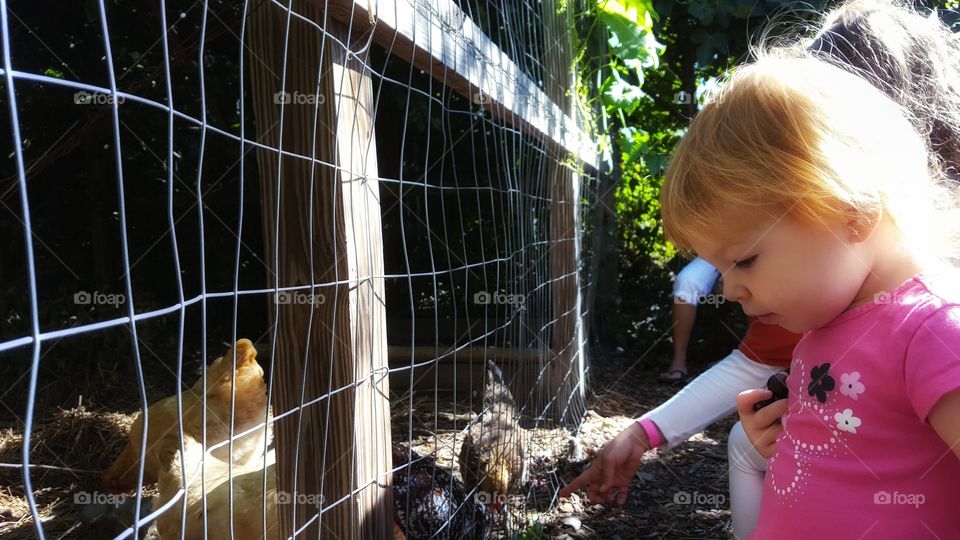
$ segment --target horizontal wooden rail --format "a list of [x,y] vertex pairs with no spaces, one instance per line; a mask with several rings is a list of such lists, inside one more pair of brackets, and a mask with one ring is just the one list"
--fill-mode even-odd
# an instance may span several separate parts
[[576,119],[566,115],[558,104],[554,103],[471,19],[450,0],[312,0],[321,7],[327,4],[330,15],[351,26],[355,32],[365,35],[372,30],[374,41],[397,57],[409,62],[472,101],[479,104],[511,125],[535,138],[544,140],[560,155],[568,152],[586,164],[596,168],[598,158],[595,144],[581,129]]
[[450,348],[442,345],[438,347],[432,346],[388,346],[388,354],[391,368],[399,367],[410,362],[411,358],[416,362],[420,362],[435,359],[442,363],[452,363],[456,357],[458,361],[483,363],[487,358],[500,362],[536,362],[545,357],[550,358],[553,353],[546,350],[482,347],[465,347],[455,352]]
[[[428,392],[453,392],[455,388],[461,396],[469,396],[472,391],[482,388],[485,380],[486,359],[494,360],[502,370],[515,396],[527,396],[534,391],[529,374],[536,374],[540,364],[555,357],[555,352],[548,350],[516,349],[481,347],[466,347],[454,353],[449,347],[442,345],[440,347],[428,346],[388,346],[389,367],[393,370],[411,365],[411,359],[417,366],[412,369],[401,369],[392,373],[390,377],[390,386],[402,393],[409,385],[412,376],[414,390]],[[526,374],[517,378],[516,372]]]

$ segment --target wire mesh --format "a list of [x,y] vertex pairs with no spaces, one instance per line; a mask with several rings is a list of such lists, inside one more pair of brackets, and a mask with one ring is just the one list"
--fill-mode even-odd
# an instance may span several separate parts
[[[100,0],[57,6],[1,3],[6,161],[0,174],[0,353],[2,359],[0,502],[21,517],[0,529],[8,537],[159,537],[279,538],[283,529],[296,536],[385,536],[373,514],[409,538],[500,537],[536,528],[557,498],[550,461],[565,450],[567,428],[582,417],[586,362],[582,316],[584,215],[596,204],[585,188],[597,174],[582,164],[580,122],[572,96],[571,14],[548,2],[161,2],[146,6]],[[422,486],[434,487],[442,501],[424,505]],[[363,498],[392,501],[390,507],[364,506]]]

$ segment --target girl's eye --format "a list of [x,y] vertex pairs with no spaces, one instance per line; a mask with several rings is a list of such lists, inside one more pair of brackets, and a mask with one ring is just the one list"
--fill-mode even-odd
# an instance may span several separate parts
[[739,268],[749,268],[753,264],[757,257],[757,254],[746,259],[741,260],[734,263]]

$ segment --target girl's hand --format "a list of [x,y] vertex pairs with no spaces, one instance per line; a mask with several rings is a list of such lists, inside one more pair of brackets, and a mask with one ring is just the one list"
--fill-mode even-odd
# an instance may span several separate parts
[[765,459],[769,459],[775,451],[776,438],[783,429],[780,419],[788,410],[788,399],[780,399],[756,411],[753,410],[753,405],[758,402],[772,397],[773,393],[767,389],[751,389],[740,393],[737,397],[737,408],[744,431],[754,447]]
[[641,462],[643,455],[649,448],[649,442],[643,428],[638,422],[634,421],[619,433],[615,438],[605,445],[590,467],[558,492],[561,497],[567,497],[573,492],[583,487],[587,486],[587,498],[593,502],[615,502],[621,505],[626,502],[628,486]]

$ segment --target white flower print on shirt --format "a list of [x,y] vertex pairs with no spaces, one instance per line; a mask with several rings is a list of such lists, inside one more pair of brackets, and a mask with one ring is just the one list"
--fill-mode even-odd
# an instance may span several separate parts
[[837,428],[850,433],[856,434],[856,428],[862,424],[861,420],[853,415],[853,410],[848,408],[843,411],[835,414],[834,418],[837,423]]
[[864,384],[859,381],[861,374],[856,371],[849,373],[843,373],[840,378],[841,382],[839,390],[842,394],[852,399],[857,400],[859,394],[862,394],[865,390]]

